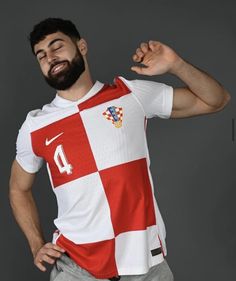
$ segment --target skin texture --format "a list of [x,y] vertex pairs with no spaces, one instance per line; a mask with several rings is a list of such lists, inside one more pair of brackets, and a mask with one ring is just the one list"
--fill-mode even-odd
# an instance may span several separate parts
[[[139,74],[152,76],[163,74],[168,72],[180,78],[187,86],[182,88],[175,88],[174,93],[173,110],[171,114],[171,118],[181,118],[210,113],[223,109],[230,99],[230,96],[224,88],[216,81],[207,74],[183,60],[175,51],[161,42],[153,41],[146,43],[142,43],[133,56],[133,61],[139,65],[130,68]],[[12,208],[16,220],[25,234],[30,246],[33,256],[35,265],[42,271],[46,270],[45,263],[54,264],[57,258],[61,256],[64,250],[56,245],[45,242],[40,224],[38,212],[32,193],[32,188],[35,175],[27,172],[23,170],[16,160],[14,160],[11,171],[9,195]],[[71,61],[75,54],[76,50],[75,44],[78,46],[79,50],[85,61],[85,71],[70,89],[63,91],[57,91],[58,95],[68,100],[75,101],[84,96],[91,88],[94,84],[91,77],[86,57],[88,50],[87,44],[84,39],[74,42],[67,36],[60,32],[56,32],[47,36],[35,46],[34,50],[40,67],[43,74],[47,75],[52,64],[65,60]]]
[[193,66],[180,57],[177,53],[168,46],[158,41],[150,41],[147,43],[142,43],[133,56],[133,61],[142,65],[134,66],[131,69],[139,74],[152,76],[167,73],[173,74],[182,80],[188,87],[176,88],[174,90],[174,94],[173,109],[171,114],[171,118],[183,118],[216,112],[222,110],[229,101],[230,97],[229,93],[214,79],[207,74]]

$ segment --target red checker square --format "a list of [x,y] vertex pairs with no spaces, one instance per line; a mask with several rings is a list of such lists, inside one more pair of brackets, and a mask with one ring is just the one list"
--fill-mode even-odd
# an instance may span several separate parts
[[129,231],[142,230],[146,229],[148,226],[155,225],[156,221],[154,207],[152,191],[147,168],[146,158],[142,158],[106,169],[99,171],[111,212],[111,216],[114,232],[116,236],[120,233]]
[[[32,139],[33,149],[36,154],[37,155],[44,158],[49,165],[53,184],[54,187],[61,185],[81,177],[97,171],[96,165],[88,139],[80,114],[78,113],[69,116],[31,133]],[[65,161],[71,168],[70,172],[59,168],[65,166]],[[60,151],[57,149],[60,148]]]
[[130,93],[130,90],[121,79],[117,78],[115,80],[115,85],[104,85],[104,86],[98,93],[87,100],[78,105],[80,111],[90,108],[95,107],[95,106],[106,102],[115,99],[117,99],[122,96],[126,95]]
[[64,249],[65,249],[68,254],[78,265],[91,273],[94,277],[99,278],[107,278],[118,275],[115,259],[115,239],[101,241],[97,242],[82,244],[76,244],[66,238],[61,234],[55,243]]

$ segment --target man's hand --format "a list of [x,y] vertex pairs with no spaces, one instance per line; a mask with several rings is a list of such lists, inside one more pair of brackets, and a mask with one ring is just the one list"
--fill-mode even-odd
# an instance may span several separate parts
[[163,74],[168,72],[176,76],[186,84],[186,87],[178,88],[174,88],[173,99],[173,106],[171,116],[171,118],[182,118],[216,112],[222,110],[230,100],[230,95],[222,86],[222,85],[209,75],[182,59],[176,52],[166,45],[160,42],[154,41],[150,41],[147,43],[142,43],[133,56],[134,62],[142,64],[144,66],[134,66],[130,68],[139,74],[148,75],[150,76]]
[[42,271],[46,271],[46,267],[44,265],[45,262],[50,264],[54,264],[56,260],[57,259],[61,257],[61,256],[65,251],[65,250],[58,246],[52,243],[48,243],[44,245],[34,254],[34,264]]
[[133,56],[133,61],[139,63],[143,64],[143,67],[139,66],[134,66],[130,68],[139,74],[148,75],[150,76],[163,74],[167,72],[171,72],[178,64],[182,62],[182,59],[176,53],[176,52],[166,45],[160,42],[154,41],[150,41],[147,43],[141,43],[139,48],[137,48],[136,52]]

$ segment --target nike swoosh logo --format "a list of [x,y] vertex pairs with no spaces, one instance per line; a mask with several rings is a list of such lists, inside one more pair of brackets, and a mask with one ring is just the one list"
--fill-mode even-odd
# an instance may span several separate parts
[[52,138],[48,140],[48,138],[46,139],[45,144],[47,147],[49,145],[64,133],[64,132],[61,133]]

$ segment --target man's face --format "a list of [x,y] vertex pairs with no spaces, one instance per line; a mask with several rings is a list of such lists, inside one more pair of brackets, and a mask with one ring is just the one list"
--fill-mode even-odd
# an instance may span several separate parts
[[34,51],[45,79],[50,86],[58,90],[66,90],[70,88],[77,80],[84,71],[85,67],[84,60],[79,50],[77,45],[66,35],[60,32],[56,32],[47,36],[34,47]]

